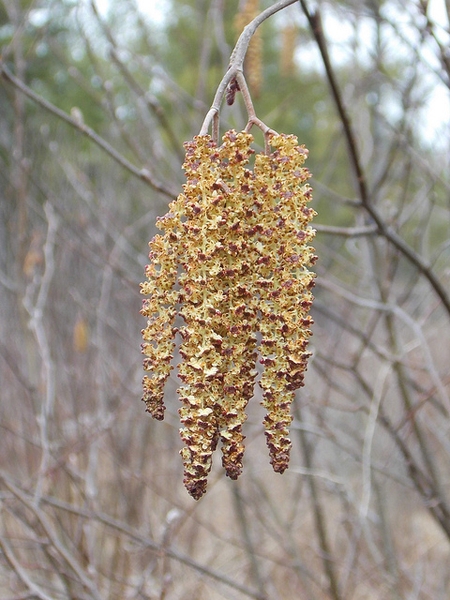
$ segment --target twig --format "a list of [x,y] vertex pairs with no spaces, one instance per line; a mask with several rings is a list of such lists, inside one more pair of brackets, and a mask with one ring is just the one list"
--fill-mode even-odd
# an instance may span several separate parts
[[[4,536],[0,536],[0,548],[6,560],[9,564],[11,568],[18,577],[27,588],[34,598],[41,600],[55,600],[50,596],[39,586],[33,582],[16,558],[12,549],[7,540]],[[27,598],[29,597],[27,593]]]
[[[386,380],[392,367],[391,363],[387,362],[380,368],[374,388],[373,395],[367,420],[364,436],[362,459],[362,491],[359,514],[360,518],[363,522],[367,519],[369,511],[370,500],[372,491],[372,472],[373,468],[372,461],[372,448],[376,425]],[[360,524],[364,527],[364,523]]]
[[129,161],[91,128],[80,120],[69,115],[35,92],[18,78],[14,76],[4,63],[0,61],[0,75],[13,86],[37,104],[49,112],[74,128],[96,144],[118,163],[129,172],[143,181],[159,192],[171,198],[177,195],[177,191],[172,190],[157,180],[153,175],[148,168],[138,168]]
[[164,528],[160,545],[161,551],[161,569],[162,573],[161,578],[161,588],[158,600],[165,600],[167,597],[170,590],[170,587],[173,582],[171,571],[171,565],[166,550],[170,547],[171,542],[181,525],[182,521],[183,513],[176,508],[169,511],[166,517]]
[[237,72],[236,79],[243,97],[247,112],[248,121],[244,131],[249,132],[253,125],[255,125],[260,128],[264,135],[265,145],[265,151],[267,155],[270,151],[269,142],[269,135],[276,132],[271,129],[262,121],[257,117],[245,78],[242,72]]
[[52,526],[50,521],[44,512],[21,490],[16,486],[6,477],[0,474],[1,479],[10,492],[20,500],[35,516],[42,527],[48,539],[52,544],[55,549],[61,556],[76,575],[95,600],[102,600],[101,596],[92,580],[86,576],[85,572],[74,556],[68,552],[66,548],[59,540]]
[[[325,516],[319,497],[318,491],[314,477],[308,477],[308,483],[311,495],[311,503],[314,514],[316,530],[321,550],[321,556],[323,564],[323,568],[327,578],[328,589],[330,597],[334,600],[342,600],[335,571],[333,555],[332,553],[327,530]],[[303,453],[305,464],[308,471],[312,471],[312,463],[311,446],[307,440],[306,433],[302,428],[298,428],[298,432]],[[294,403],[294,414],[296,419],[300,422],[302,421],[301,411],[298,403]]]
[[252,576],[257,586],[262,599],[267,599],[266,592],[267,587],[263,577],[261,571],[256,555],[254,545],[251,534],[251,528],[249,524],[245,510],[245,504],[241,494],[239,484],[232,487],[233,497],[236,514],[242,533],[246,551],[250,562],[250,568]]
[[[410,480],[419,494],[425,506],[439,525],[442,527],[447,537],[450,537],[450,530],[448,512],[443,502],[443,496],[438,493],[429,472],[428,465],[424,469],[419,465],[414,453],[411,452],[399,433],[400,426],[394,426],[383,410],[383,406],[379,407],[378,421],[392,438],[404,459],[408,472]],[[341,365],[340,368],[345,369],[354,377],[368,399],[372,401],[374,393],[371,387],[363,377],[357,370]],[[399,479],[391,474],[386,473],[380,469],[376,470],[387,475],[394,481],[397,481],[408,490],[408,482]]]
[[299,0],[309,23],[321,55],[334,101],[341,120],[349,152],[350,162],[354,172],[361,204],[376,224],[381,235],[398,249],[408,261],[412,263],[426,278],[441,300],[446,311],[450,317],[450,298],[445,289],[427,262],[418,254],[390,227],[386,223],[378,211],[371,202],[364,172],[360,160],[355,137],[348,114],[346,110],[335,74],[329,56],[320,16],[318,9],[313,13],[309,11],[306,0]]
[[375,225],[362,226],[354,227],[345,227],[333,226],[317,224],[313,227],[320,233],[345,237],[360,237],[370,235],[374,235],[378,234],[378,227]]
[[[218,117],[222,102],[229,84],[237,78],[241,87],[241,82],[246,86],[245,79],[243,75],[243,65],[245,56],[251,39],[259,25],[263,23],[269,17],[290,5],[294,4],[298,0],[281,0],[262,12],[245,27],[237,42],[231,55],[228,69],[225,74],[218,87],[212,105],[207,114],[200,130],[199,135],[206,135],[210,126]],[[266,130],[270,129],[257,119],[253,110],[254,119],[249,112],[249,124],[254,124],[262,128],[261,124]],[[249,106],[246,101],[247,112],[249,110]],[[213,132],[213,139],[217,142],[215,137]],[[268,133],[263,128],[263,133]],[[218,129],[216,123],[215,130]]]
[[345,290],[341,287],[329,281],[322,279],[317,284],[339,295],[344,298],[349,302],[356,305],[389,314],[395,315],[409,327],[414,333],[420,344],[418,344],[422,351],[424,362],[432,380],[440,397],[442,404],[446,411],[446,415],[450,415],[450,398],[441,380],[433,359],[428,343],[420,325],[407,313],[401,307],[394,304],[385,303],[375,300],[363,298]]
[[436,521],[442,528],[449,540],[450,538],[450,524],[447,511],[436,491],[435,487],[426,470],[419,467],[416,460],[399,434],[383,411],[380,408],[379,421],[389,433],[396,444],[403,457],[409,473],[409,475],[421,497],[427,509]]
[[[156,542],[152,539],[144,535],[139,531],[118,520],[112,518],[108,515],[104,513],[85,509],[52,497],[42,496],[41,501],[49,505],[90,520],[94,520],[122,533],[131,539],[140,543],[145,547],[159,554],[161,553],[161,545]],[[234,578],[229,577],[204,565],[197,562],[189,556],[182,553],[172,547],[164,548],[165,555],[187,566],[204,575],[229,587],[240,592],[246,596],[255,600],[262,600],[260,593],[240,583]],[[0,480],[2,480],[11,492],[33,510],[28,494],[19,488],[13,483],[8,475],[0,470]]]
[[111,46],[110,55],[113,61],[128,84],[130,88],[138,98],[142,99],[145,104],[156,117],[159,123],[166,133],[173,150],[178,159],[182,161],[184,157],[181,143],[175,134],[162,106],[154,96],[148,92],[145,92],[136,80],[128,68],[120,58],[119,46],[111,30],[105,21],[101,16],[96,5],[95,1],[92,0],[90,4],[92,10],[98,22]]
[[58,218],[51,204],[46,202],[44,209],[48,224],[47,235],[43,250],[45,262],[45,267],[35,302],[32,301],[32,285],[28,286],[26,295],[23,300],[23,304],[30,317],[29,326],[35,337],[39,350],[42,363],[42,373],[45,390],[45,397],[42,403],[41,410],[38,420],[40,431],[40,438],[42,453],[38,479],[35,494],[35,502],[38,503],[46,473],[49,465],[50,457],[49,422],[53,414],[55,399],[55,365],[51,352],[50,345],[43,320],[45,307],[48,300],[48,296],[55,269],[54,254],[56,239],[56,235],[59,223]]

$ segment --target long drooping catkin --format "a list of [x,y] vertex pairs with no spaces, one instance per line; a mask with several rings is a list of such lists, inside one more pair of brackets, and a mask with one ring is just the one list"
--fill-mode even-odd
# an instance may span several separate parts
[[185,445],[181,452],[185,469],[185,486],[196,500],[203,495],[215,447],[221,442],[222,462],[228,476],[235,479],[241,474],[244,451],[242,426],[246,418],[245,409],[253,394],[258,356],[264,368],[260,381],[266,415],[264,422],[267,442],[274,471],[283,472],[288,465],[290,445],[289,435],[290,409],[295,390],[302,385],[309,355],[307,347],[312,319],[308,314],[312,301],[313,274],[308,270],[316,258],[309,244],[315,234],[309,224],[315,213],[307,206],[311,199],[308,170],[303,167],[307,152],[292,135],[274,134],[269,136],[271,153],[255,155],[253,168],[248,168],[254,151],[251,146],[253,139],[250,133],[227,131],[219,148],[208,136],[198,136],[186,144],[185,170],[187,179],[183,193],[170,205],[168,214],[157,222],[163,233],[150,242],[150,264],[146,271],[147,279],[141,291],[151,297],[144,301],[142,313],[148,320],[143,336],[144,367],[148,373],[144,379],[144,400],[153,417],[163,418],[163,386],[170,372],[174,351],[175,319],[177,309],[182,318],[179,375],[181,381],[180,396],[181,437]]

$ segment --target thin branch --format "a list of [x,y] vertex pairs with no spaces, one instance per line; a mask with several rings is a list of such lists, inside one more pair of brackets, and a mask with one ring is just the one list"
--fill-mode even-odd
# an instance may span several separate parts
[[[239,76],[239,84],[242,80],[243,76],[243,65],[245,57],[250,41],[256,30],[263,22],[271,16],[290,5],[294,4],[298,0],[281,0],[272,6],[263,11],[245,27],[237,42],[231,55],[228,69],[225,74],[218,87],[212,105],[205,118],[199,133],[199,135],[206,135],[211,124],[219,113],[222,102],[228,86],[233,80]],[[254,121],[252,122],[260,127],[260,125]]]
[[270,128],[261,120],[257,117],[245,78],[242,72],[237,72],[236,81],[238,82],[239,88],[242,94],[246,108],[248,117],[248,121],[244,131],[249,132],[254,125],[258,127],[264,133],[265,151],[266,155],[270,153],[270,147],[269,136],[276,132]]
[[306,0],[299,0],[303,9],[320,52],[337,111],[341,120],[349,152],[350,162],[354,172],[360,200],[362,205],[376,224],[381,235],[398,249],[408,261],[412,263],[426,278],[441,300],[446,311],[450,317],[450,298],[445,289],[427,262],[418,254],[390,227],[386,223],[376,208],[373,206],[367,186],[366,178],[360,160],[356,140],[347,111],[344,104],[337,80],[329,56],[320,15],[318,9],[313,13],[309,11]]
[[111,30],[105,21],[101,16],[95,2],[92,0],[90,6],[98,22],[111,46],[110,53],[111,58],[128,84],[130,88],[138,98],[142,99],[149,110],[154,114],[162,128],[166,133],[173,150],[179,160],[183,161],[184,155],[181,142],[178,139],[163,108],[155,96],[148,91],[143,90],[132,74],[130,70],[120,58],[120,48]]
[[[142,544],[143,546],[160,554],[162,549],[160,544],[124,523],[115,519],[104,513],[90,510],[75,506],[56,498],[42,496],[41,501],[49,505],[71,513],[89,520],[94,520],[122,533],[131,539]],[[164,548],[164,552],[167,556],[187,566],[204,575],[229,587],[240,592],[246,596],[255,600],[263,600],[259,592],[255,591],[240,583],[234,578],[229,577],[204,565],[199,563],[189,556],[171,547]],[[0,471],[0,479],[12,493],[34,512],[36,510],[27,492],[25,492],[17,487],[6,473]],[[43,511],[38,511],[42,515]]]
[[450,525],[448,517],[448,512],[442,502],[442,498],[438,496],[437,492],[428,472],[420,468],[417,463],[412,452],[411,453],[406,444],[383,411],[380,408],[379,421],[392,437],[403,457],[410,477],[420,495],[423,502],[427,509],[433,517],[442,528],[448,538],[450,539]]
[[378,227],[375,225],[362,226],[354,227],[345,227],[333,226],[317,224],[313,227],[320,233],[345,237],[359,237],[378,234]]
[[344,298],[349,302],[358,306],[394,315],[411,329],[419,342],[418,347],[422,350],[423,359],[432,380],[440,397],[442,405],[445,409],[446,415],[450,415],[450,398],[436,368],[427,340],[420,325],[405,311],[400,306],[390,303],[385,303],[375,300],[364,298],[346,290],[328,280],[322,279],[318,281],[318,285],[333,292]]
[[359,153],[349,117],[345,108],[337,81],[331,63],[323,31],[321,16],[318,9],[313,13],[309,11],[308,7],[305,0],[300,0],[301,5],[309,23],[312,32],[320,52],[324,65],[334,101],[341,120],[351,159],[351,164],[353,168],[359,192],[359,196],[363,205],[369,204],[369,195],[367,187],[365,175],[359,159]]
[[91,594],[93,599],[98,600],[102,599],[94,583],[86,574],[82,567],[73,555],[65,547],[58,538],[52,526],[50,521],[44,512],[23,492],[18,488],[7,478],[0,474],[1,479],[10,492],[20,500],[35,516],[39,522],[49,540],[55,549],[61,556],[77,576],[80,581]]
[[267,585],[261,572],[260,566],[258,562],[251,534],[251,527],[245,511],[245,503],[240,490],[240,486],[237,485],[232,487],[235,510],[238,522],[241,529],[247,555],[249,559],[251,573],[260,593],[261,599],[267,599],[266,591]]
[[92,141],[103,150],[119,164],[129,172],[143,181],[159,192],[171,198],[177,195],[177,191],[172,190],[157,180],[148,168],[138,168],[129,161],[91,128],[80,120],[69,115],[35,92],[19,79],[11,73],[4,63],[0,61],[0,75],[9,83],[37,104],[52,114],[71,126]]
[[[314,515],[316,532],[319,540],[323,568],[327,578],[329,596],[334,600],[342,600],[335,571],[334,558],[330,543],[329,538],[324,511],[320,501],[318,491],[314,477],[308,477],[307,480],[311,495],[311,502]],[[304,460],[308,473],[313,471],[311,446],[308,440],[305,430],[299,427],[298,432],[303,453]],[[294,403],[294,414],[296,419],[300,422],[302,421],[301,411],[298,403]]]
[[[34,598],[41,600],[54,600],[44,590],[32,581],[15,556],[13,551],[5,536],[0,536],[0,548],[5,558],[12,570],[27,588]],[[27,594],[26,598],[31,597]]]
[[[378,420],[392,438],[404,459],[410,479],[418,492],[427,509],[442,528],[447,536],[450,537],[450,530],[449,521],[447,517],[448,512],[442,502],[442,498],[438,496],[432,481],[427,470],[420,467],[417,460],[414,455],[416,453],[411,452],[399,433],[399,429],[392,424],[389,417],[384,412],[382,405],[379,409]],[[367,397],[372,400],[373,396],[372,389],[359,372],[352,370],[351,372]]]
[[365,430],[362,457],[362,492],[359,512],[361,521],[367,520],[369,512],[370,501],[372,490],[372,473],[373,469],[372,458],[372,453],[373,443],[378,416],[383,396],[386,381],[392,367],[391,363],[385,362],[381,367],[377,375],[377,379],[375,383],[366,425]]
[[38,503],[47,470],[49,465],[50,455],[49,423],[53,415],[56,393],[56,369],[43,319],[51,284],[53,280],[55,269],[55,261],[54,256],[57,232],[59,224],[58,218],[51,204],[46,201],[44,209],[48,224],[46,240],[43,248],[45,267],[35,302],[32,301],[32,286],[27,286],[27,292],[23,300],[23,304],[29,315],[29,328],[33,331],[39,350],[42,366],[42,373],[45,395],[41,404],[41,411],[38,420],[42,453],[35,493],[35,502]]

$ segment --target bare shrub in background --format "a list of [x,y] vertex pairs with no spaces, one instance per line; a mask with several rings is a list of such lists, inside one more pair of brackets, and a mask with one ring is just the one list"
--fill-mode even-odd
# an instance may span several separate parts
[[[245,2],[171,0],[158,22],[131,2],[113,3],[102,12],[94,3],[3,1],[0,5],[1,72],[0,169],[0,598],[106,598],[193,599],[287,598],[359,600],[377,598],[445,600],[449,595],[448,565],[450,546],[449,435],[450,205],[448,114],[441,113],[436,129],[437,99],[447,107],[450,81],[448,5],[435,2],[297,2],[262,25],[263,77],[255,110],[274,130],[294,133],[310,150],[318,253],[313,355],[306,381],[293,406],[291,467],[282,477],[270,471],[260,427],[264,414],[256,402],[249,407],[243,475],[238,482],[227,480],[214,463],[206,496],[196,504],[183,490],[175,376],[167,383],[165,423],[154,423],[145,413],[141,398],[140,307],[139,287],[155,222],[181,190],[183,141],[198,133],[218,83],[226,70],[236,35],[234,23]],[[246,125],[239,92],[234,106],[223,110],[224,129]]]

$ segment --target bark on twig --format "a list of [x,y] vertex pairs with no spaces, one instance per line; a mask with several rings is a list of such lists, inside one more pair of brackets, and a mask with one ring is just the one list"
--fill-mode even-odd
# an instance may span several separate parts
[[91,128],[80,120],[69,115],[35,92],[22,81],[13,74],[4,63],[0,61],[0,74],[2,78],[13,86],[34,102],[84,135],[98,146],[126,170],[146,183],[159,192],[171,198],[177,194],[177,190],[172,190],[162,183],[158,181],[150,171],[148,167],[140,169],[134,165],[114,148]]
[[366,176],[360,160],[360,155],[352,125],[342,97],[338,81],[331,63],[325,38],[323,31],[321,18],[318,8],[314,13],[309,10],[306,0],[299,0],[309,23],[313,35],[318,47],[323,62],[333,98],[341,121],[348,148],[350,161],[354,174],[359,197],[361,204],[376,224],[381,235],[399,250],[404,257],[418,269],[428,281],[440,299],[450,318],[450,297],[429,264],[394,231],[385,221],[380,213],[371,201],[371,195],[368,188]]
[[[207,114],[200,130],[199,135],[206,135],[212,122],[217,119],[224,96],[230,83],[236,78],[242,91],[242,85],[246,86],[245,79],[243,75],[243,66],[249,43],[257,28],[267,19],[271,16],[290,5],[294,4],[298,0],[281,0],[262,12],[245,27],[236,44],[230,58],[229,66],[217,89],[212,105]],[[254,124],[261,128],[265,134],[269,128],[262,123],[256,116],[251,108],[251,102],[249,94],[244,99],[246,103],[249,119],[248,125]],[[213,139],[217,141],[213,134]]]

